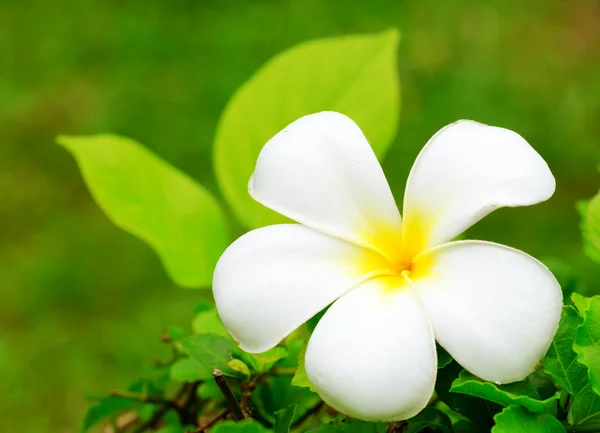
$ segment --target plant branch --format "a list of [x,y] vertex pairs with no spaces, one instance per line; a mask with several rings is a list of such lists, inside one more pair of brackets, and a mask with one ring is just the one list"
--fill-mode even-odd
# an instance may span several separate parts
[[123,398],[137,401],[145,403],[158,404],[164,405],[177,410],[179,409],[178,405],[173,401],[166,399],[158,397],[152,396],[147,396],[133,393],[118,391],[112,391],[110,394],[111,396]]
[[197,429],[188,431],[187,433],[203,433],[203,432],[211,427],[219,421],[220,421],[226,418],[229,413],[230,413],[229,410],[224,410],[219,414],[212,419],[211,421],[204,425],[199,426]]
[[242,420],[246,418],[246,417],[236,397],[223,374],[220,369],[215,369],[212,374],[216,383],[224,397],[232,413],[237,421]]

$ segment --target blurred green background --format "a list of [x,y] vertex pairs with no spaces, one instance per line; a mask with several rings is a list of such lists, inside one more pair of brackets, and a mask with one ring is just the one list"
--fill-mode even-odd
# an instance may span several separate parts
[[93,202],[70,155],[53,143],[55,135],[111,132],[133,137],[216,192],[210,150],[218,117],[229,97],[262,63],[281,50],[308,39],[362,32],[377,32],[393,26],[402,31],[398,66],[402,84],[402,113],[398,136],[383,165],[397,198],[401,198],[407,172],[420,148],[437,129],[461,117],[514,129],[526,137],[548,161],[558,180],[557,192],[549,202],[529,208],[499,210],[469,231],[469,237],[490,239],[520,248],[538,257],[557,256],[588,283],[584,290],[600,292],[593,276],[600,268],[583,255],[574,201],[592,196],[600,185],[597,169],[600,157],[600,2],[592,0],[507,0],[495,2],[424,0],[418,1],[329,1],[73,0],[1,0],[0,5],[0,189],[2,196],[0,203],[0,424],[4,431],[35,432],[75,432],[87,405],[87,398],[127,384],[146,360],[165,354],[158,337],[166,324],[188,325],[196,301],[207,292],[179,290],[168,280],[155,254],[145,244],[113,226]]

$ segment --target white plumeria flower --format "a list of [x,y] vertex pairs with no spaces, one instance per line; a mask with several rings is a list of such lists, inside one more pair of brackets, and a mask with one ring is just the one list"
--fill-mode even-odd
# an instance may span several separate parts
[[509,130],[461,120],[442,129],[425,145],[411,170],[404,197],[402,220],[383,172],[363,133],[353,121],[340,113],[324,112],[300,118],[275,136],[262,149],[249,186],[250,194],[260,203],[300,223],[269,226],[249,232],[233,243],[218,261],[214,276],[214,295],[220,318],[242,349],[254,353],[269,350],[315,314],[333,303],[319,322],[308,343],[305,362],[308,377],[323,400],[337,411],[369,421],[405,420],[423,410],[432,395],[437,371],[436,340],[466,369],[481,378],[501,384],[522,380],[533,371],[547,350],[557,328],[562,302],[560,286],[545,265],[519,250],[486,241],[450,241],[497,207],[530,205],[549,199],[555,190],[555,180],[543,158],[518,134]]

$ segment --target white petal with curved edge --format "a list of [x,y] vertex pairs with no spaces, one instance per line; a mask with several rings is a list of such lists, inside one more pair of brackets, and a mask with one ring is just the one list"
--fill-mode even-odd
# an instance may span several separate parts
[[305,361],[308,378],[324,401],[340,412],[369,421],[390,421],[410,418],[424,408],[432,395],[436,378],[437,362],[435,343],[431,327],[426,314],[413,290],[399,277],[379,277],[366,282],[334,303],[319,322],[308,344]]
[[[531,205],[549,199],[555,190],[555,180],[546,162],[520,135],[507,129],[485,125],[477,122],[462,120],[447,126],[434,135],[422,150],[411,170],[407,183],[403,208],[406,236],[425,236],[421,250],[450,240],[498,207]],[[423,227],[428,232],[423,234]]]
[[308,319],[365,279],[378,263],[377,253],[334,238],[297,224],[284,224],[261,228],[243,235],[228,248],[218,261],[213,278],[213,292],[218,312],[224,324],[243,350],[254,353],[262,352],[271,348]]
[[359,127],[349,118],[339,113],[331,112],[322,112],[300,118],[281,131],[266,144],[259,155],[255,171],[249,185],[249,192],[255,200],[281,214],[322,232],[365,246],[377,248],[372,238],[380,236],[382,226],[387,236],[401,238],[401,218],[383,171],[373,151]]
[[521,380],[533,371],[548,349],[557,328],[562,306],[562,294],[560,286],[552,274],[543,264],[521,251],[497,244],[480,241],[462,241],[446,243],[416,257],[416,261],[427,261],[429,265],[427,273],[412,283],[430,317],[436,339],[464,368],[483,379],[499,383],[508,383]]

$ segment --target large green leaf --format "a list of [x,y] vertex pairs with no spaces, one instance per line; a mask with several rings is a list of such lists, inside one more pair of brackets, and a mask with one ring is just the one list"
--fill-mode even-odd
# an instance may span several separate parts
[[56,140],[75,156],[87,186],[97,203],[117,226],[145,241],[157,252],[171,278],[179,285],[185,287],[204,287],[210,284],[215,264],[227,245],[227,232],[224,216],[218,204],[209,192],[186,175],[162,160],[138,143],[130,139],[113,135],[96,135],[92,136],[61,136]]
[[391,30],[379,34],[347,36],[310,41],[288,49],[271,59],[234,94],[224,111],[218,125],[215,140],[215,169],[220,187],[239,220],[248,227],[253,228],[284,221],[284,219],[253,201],[248,194],[248,182],[253,171],[259,152],[266,142],[291,122],[305,115],[322,111],[336,111],[346,114],[360,126],[377,154],[381,157],[394,139],[399,119],[399,82],[396,70],[396,54],[399,37],[398,31]]
[[139,408],[141,404],[140,402],[130,399],[114,396],[109,396],[90,406],[82,422],[80,429],[81,432],[85,432],[96,425],[101,422],[115,417],[127,409],[132,409]]
[[231,341],[224,337],[213,334],[201,334],[184,338],[181,343],[185,352],[192,358],[204,367],[211,370],[219,368],[225,374],[233,374],[233,370],[229,367],[228,363],[232,358],[232,345]]
[[564,426],[554,417],[549,414],[532,413],[521,407],[517,406],[510,406],[494,417],[496,424],[492,429],[492,433],[566,433]]
[[595,296],[590,299],[589,305],[584,314],[584,318],[583,323],[578,327],[575,343],[572,347],[578,355],[578,361],[588,367],[589,379],[590,386],[596,393],[600,394],[600,296]]
[[184,357],[174,362],[170,369],[170,375],[171,379],[181,382],[189,382],[201,380],[207,380],[212,378],[212,368],[208,366],[200,364],[199,362],[194,359],[188,357]]
[[570,424],[575,425],[582,424],[588,422],[600,422],[600,396],[594,392],[588,384],[583,388],[573,397],[568,414],[568,420]]
[[297,406],[296,404],[293,404],[284,409],[275,412],[274,416],[275,420],[275,424],[273,428],[274,433],[289,433],[292,426]]
[[560,395],[558,392],[550,398],[545,399],[541,399],[538,393],[528,380],[504,385],[497,385],[493,383],[484,381],[464,370],[452,384],[450,391],[470,395],[492,401],[505,406],[514,405],[522,406],[534,412],[548,412],[553,410]]
[[587,368],[583,365],[577,362],[577,353],[574,352],[573,347],[578,326],[584,321],[573,306],[564,306],[558,328],[551,345],[542,363],[543,368],[552,378],[556,385],[566,390],[569,394],[574,395],[578,393],[588,382]]
[[213,308],[201,311],[196,314],[192,321],[192,331],[196,334],[212,333],[223,337],[230,338],[230,336],[222,322],[217,311],[213,306]]

